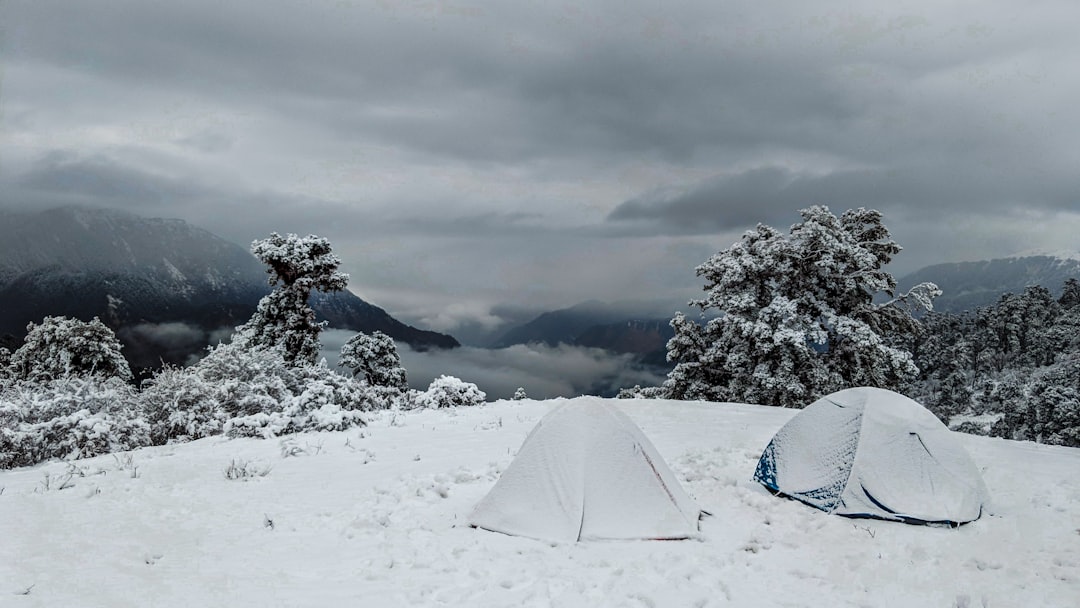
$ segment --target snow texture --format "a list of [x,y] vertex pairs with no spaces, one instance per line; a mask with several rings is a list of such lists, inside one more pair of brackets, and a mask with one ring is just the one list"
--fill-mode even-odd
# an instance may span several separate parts
[[697,535],[701,511],[687,494],[657,451],[633,421],[607,401],[595,398],[584,398],[562,403],[538,423],[522,446],[516,458],[492,490],[476,508],[470,518],[471,525],[493,531],[553,541],[571,541],[594,539],[684,539]]
[[[978,521],[953,529],[834,517],[793,501],[776,499],[750,477],[763,447],[797,411],[745,405],[634,399],[614,403],[645,432],[685,488],[711,516],[701,520],[700,540],[551,543],[474,529],[464,524],[470,511],[490,491],[537,420],[562,402],[506,401],[469,408],[370,412],[366,428],[295,435],[287,446],[278,441],[216,437],[66,463],[54,462],[0,472],[0,605],[9,608],[68,606],[87,608],[135,606],[229,608],[357,606],[582,607],[751,607],[904,608],[1005,607],[1075,608],[1080,591],[1080,449],[971,436],[956,437],[978,465],[994,497],[993,510]],[[234,461],[251,463],[248,481],[226,479],[224,471]],[[43,482],[70,474],[66,490]]]
[[835,392],[813,403],[781,429],[763,452],[754,479],[771,489],[828,512],[851,517],[868,517],[917,523],[964,523],[979,519],[989,502],[987,490],[977,467],[950,430],[922,405],[897,393],[883,389],[861,387]]

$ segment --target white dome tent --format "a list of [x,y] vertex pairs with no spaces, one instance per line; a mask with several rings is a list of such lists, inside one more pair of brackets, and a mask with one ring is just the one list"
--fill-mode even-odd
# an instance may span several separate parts
[[684,490],[654,447],[629,417],[611,404],[599,399],[586,397],[565,402],[552,410],[531,431],[513,461],[489,493],[475,508],[470,518],[471,526],[498,532],[550,541],[567,541],[606,539],[682,539],[696,536],[702,512]]
[[919,524],[934,523],[956,525],[979,519],[989,498],[979,470],[951,432],[934,415],[918,403],[898,393],[878,388],[860,387],[836,392],[814,402],[780,429],[763,452],[753,479],[774,491],[836,515],[884,519]]

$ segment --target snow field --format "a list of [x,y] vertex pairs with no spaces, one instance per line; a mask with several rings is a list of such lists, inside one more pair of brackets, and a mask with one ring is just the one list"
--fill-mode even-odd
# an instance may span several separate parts
[[[108,456],[0,472],[0,606],[759,606],[1066,607],[1080,604],[1080,450],[961,435],[961,440],[983,473],[993,501],[993,513],[955,530],[831,516],[796,502],[775,498],[750,479],[762,448],[795,411],[746,405],[640,400],[616,402],[645,432],[701,507],[713,515],[702,521],[701,540],[554,544],[472,529],[465,525],[469,512],[493,485],[533,426],[557,401],[501,401],[473,408],[373,413],[367,428],[331,433],[310,433],[272,440],[210,438],[187,444],[142,449],[120,457]],[[229,467],[249,477],[226,479]]]

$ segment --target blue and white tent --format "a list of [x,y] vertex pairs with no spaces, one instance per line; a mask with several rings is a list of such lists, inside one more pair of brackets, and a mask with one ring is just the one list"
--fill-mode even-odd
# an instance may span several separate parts
[[977,467],[949,429],[928,410],[905,396],[883,389],[861,387],[835,392],[811,404],[778,431],[761,456],[753,478],[775,492],[838,515],[920,523],[962,524],[979,518],[988,503],[988,492]]

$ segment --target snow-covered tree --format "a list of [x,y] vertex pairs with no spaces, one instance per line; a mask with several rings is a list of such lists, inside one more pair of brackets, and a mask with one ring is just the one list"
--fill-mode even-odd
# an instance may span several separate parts
[[523,387],[518,387],[512,397],[513,400],[523,400],[528,399],[528,395]]
[[115,377],[126,381],[132,379],[132,373],[128,363],[121,353],[121,346],[114,333],[97,318],[87,322],[65,317],[45,317],[41,324],[30,323],[24,344],[11,355],[9,369],[15,380],[40,382],[72,376],[86,376]]
[[269,266],[269,284],[276,286],[275,290],[261,300],[253,317],[237,331],[233,340],[246,346],[280,346],[290,364],[314,364],[319,351],[319,336],[324,324],[316,322],[314,312],[307,302],[313,290],[330,292],[345,289],[349,275],[337,271],[341,261],[332,251],[327,239],[312,235],[303,238],[293,234],[282,236],[273,232],[269,238],[252,242],[252,253]]
[[972,406],[973,389],[965,371],[970,365],[967,360],[970,349],[966,343],[959,341],[946,350],[942,365],[935,370],[937,389],[933,399],[927,403],[927,407],[947,425],[952,417],[965,411]]
[[353,375],[363,377],[369,385],[391,387],[404,391],[408,390],[407,372],[402,366],[394,341],[390,336],[375,330],[372,334],[359,333],[342,346],[339,365],[352,370]]
[[[803,221],[792,226],[788,235],[763,224],[745,234],[741,240],[697,267],[697,274],[705,279],[706,298],[690,303],[702,309],[704,327],[679,315],[671,322],[677,333],[669,343],[669,360],[677,364],[664,386],[671,398],[727,400],[800,407],[829,392],[856,385],[898,389],[918,374],[910,353],[898,345],[919,326],[911,311],[930,308],[933,297],[941,293],[934,284],[924,283],[904,294],[896,294],[896,281],[884,268],[901,248],[892,239],[878,212],[861,208],[848,211],[838,217],[821,205],[801,210]],[[891,298],[882,304],[874,300],[882,292]]]
[[677,363],[669,374],[664,386],[667,398],[688,400],[697,399],[707,399],[713,391],[713,387],[719,384],[719,380],[709,367],[705,366],[706,339],[705,330],[702,326],[689,319],[679,311],[669,324],[676,332],[667,344],[668,360]]
[[1080,359],[1074,359],[1053,367],[1047,372],[1039,376],[1032,385],[1027,414],[1031,436],[1036,442],[1076,447],[1080,447]]
[[0,347],[0,390],[6,387],[12,376],[12,371],[10,367],[11,353],[7,348]]
[[1064,309],[1071,309],[1080,305],[1080,280],[1073,278],[1068,278],[1064,284],[1062,294],[1058,300],[1058,304]]
[[1030,384],[1026,401],[1006,407],[1002,417],[996,422],[991,430],[991,435],[1012,439],[1025,440],[1075,447],[1080,447],[1080,357],[1072,356],[1066,360],[1038,371]]
[[481,405],[486,401],[486,394],[473,383],[466,382],[454,376],[443,375],[433,380],[426,391],[415,396],[415,400],[418,407],[424,407],[433,409],[449,407]]

